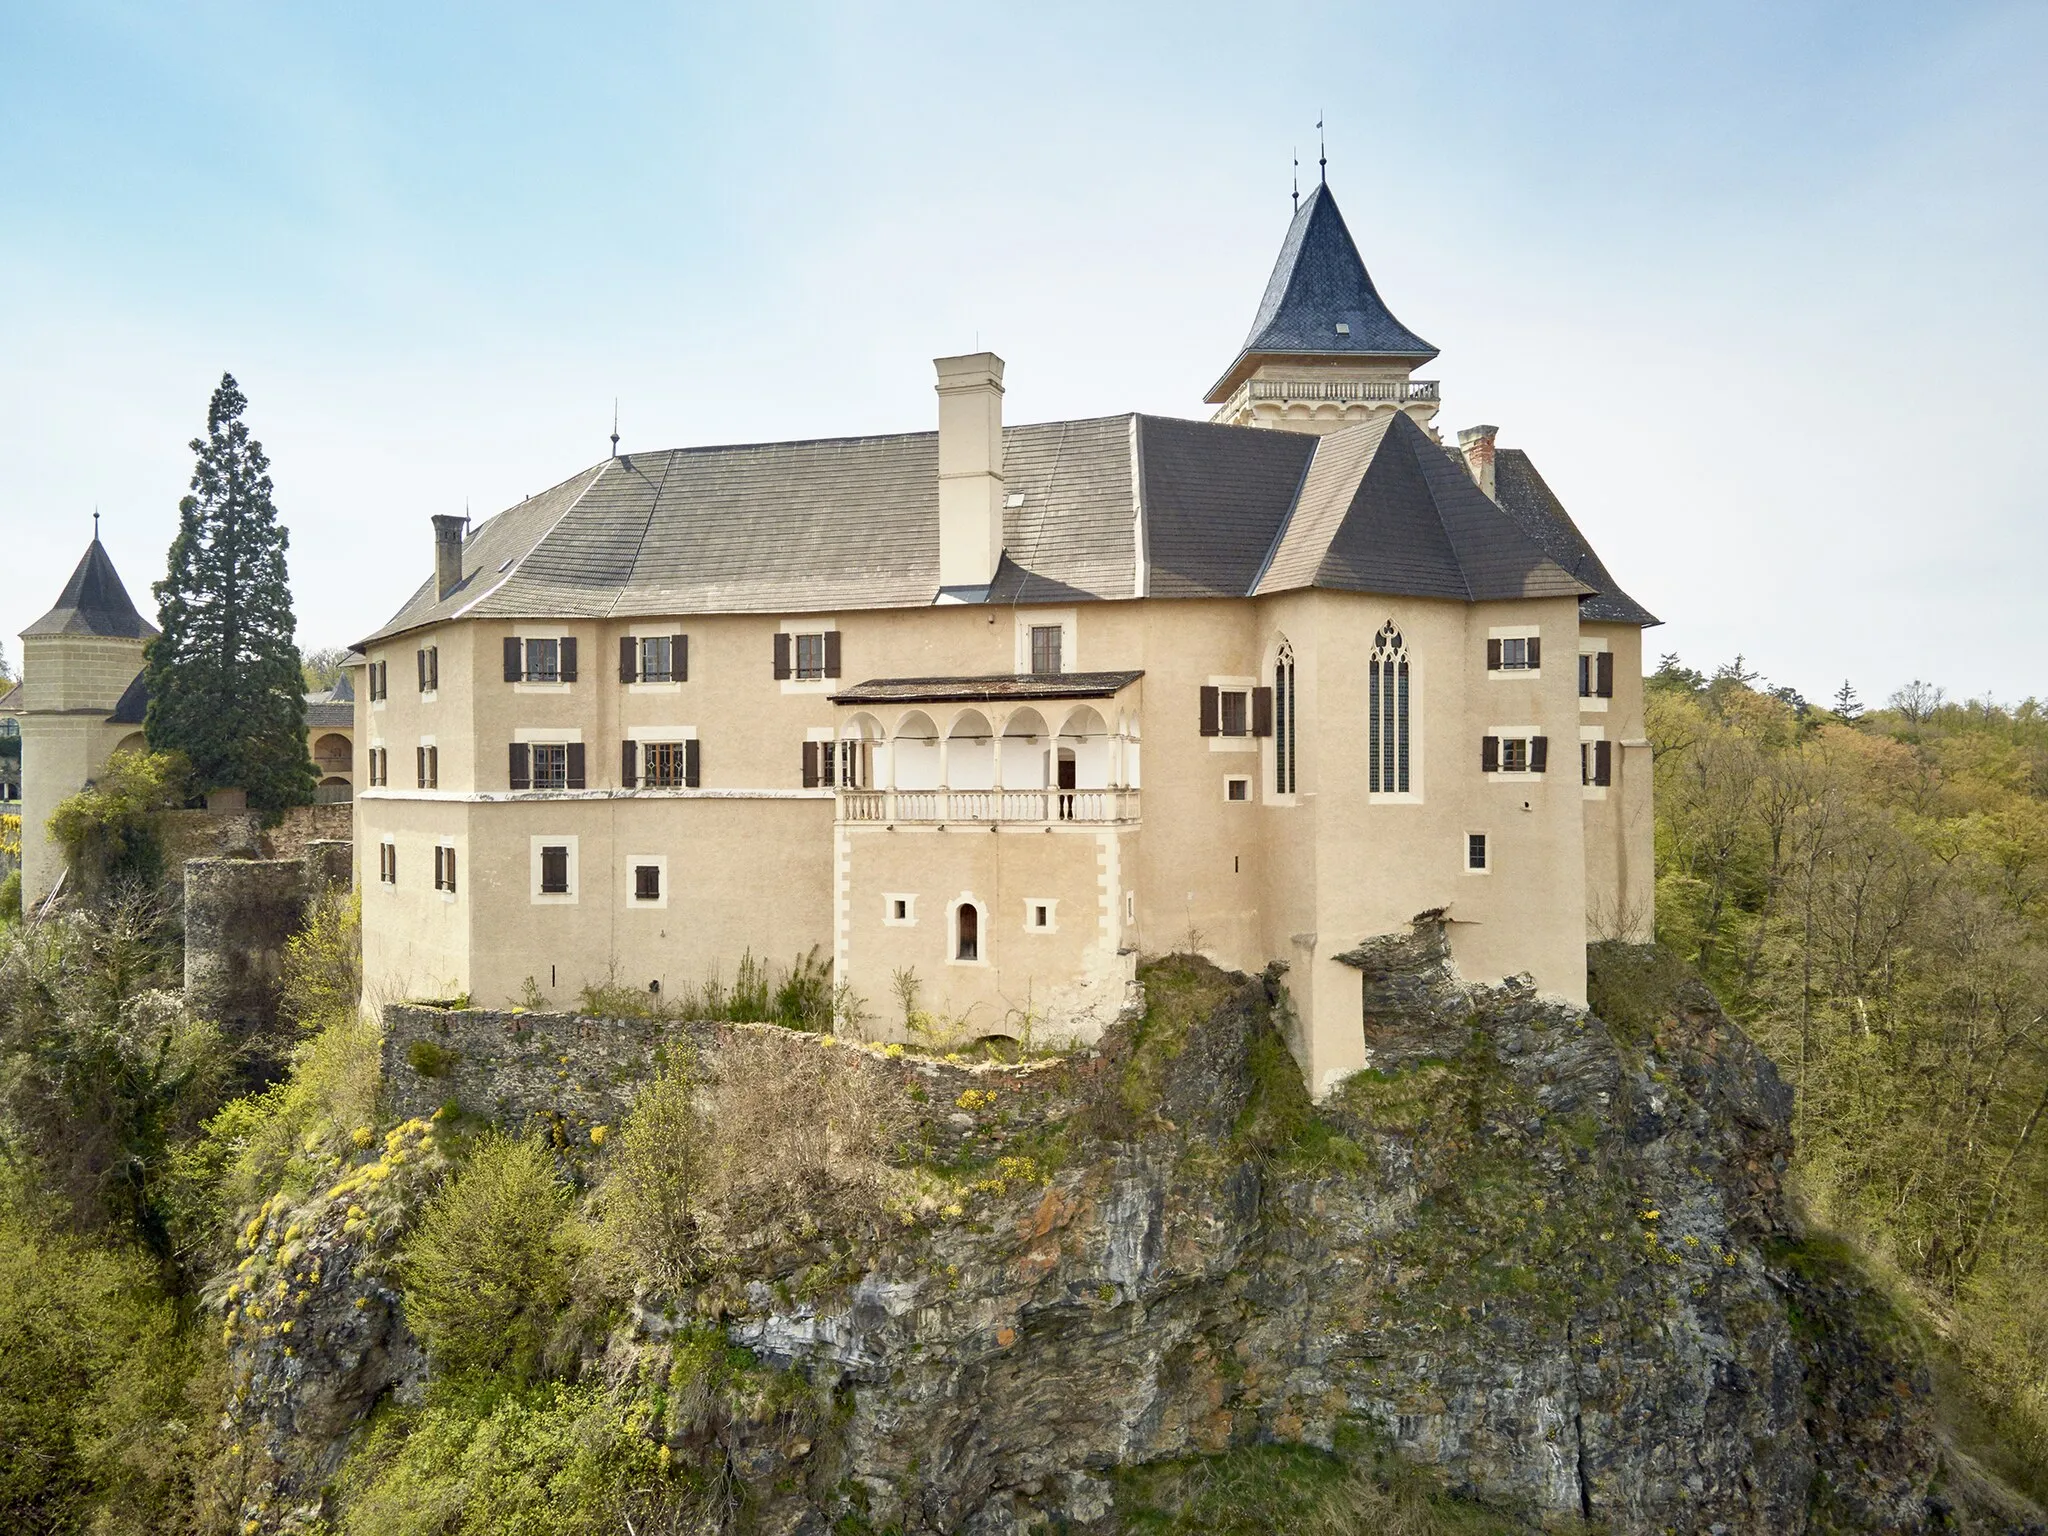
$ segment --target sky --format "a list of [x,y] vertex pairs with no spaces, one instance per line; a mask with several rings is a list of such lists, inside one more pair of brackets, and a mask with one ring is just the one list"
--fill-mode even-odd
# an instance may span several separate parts
[[932,356],[987,347],[1006,357],[1009,422],[1142,410],[1189,417],[1241,345],[1288,220],[1291,156],[1315,178],[1318,115],[1328,122],[1329,180],[1383,298],[1439,349],[1443,432],[1485,421],[1530,454],[1628,590],[1666,621],[1645,644],[1705,670],[1733,658],[1820,701],[1847,679],[1871,703],[1914,677],[2003,703],[2048,692],[2048,521],[2031,445],[2048,410],[2048,4],[1343,5],[729,6],[0,4],[0,644],[18,666],[18,632],[50,605],[90,538],[92,513],[133,596],[149,611],[213,385],[231,370],[273,462],[303,648],[349,642],[375,629],[431,570],[431,513],[493,513],[605,456],[615,398],[624,450],[931,428]]

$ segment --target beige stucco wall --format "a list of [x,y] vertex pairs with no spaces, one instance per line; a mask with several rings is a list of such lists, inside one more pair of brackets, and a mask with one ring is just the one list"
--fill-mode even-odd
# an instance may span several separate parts
[[[369,651],[390,664],[390,699],[372,704],[358,689],[358,859],[365,892],[365,955],[373,996],[455,990],[502,1002],[530,976],[557,1002],[592,982],[694,987],[716,968],[727,980],[743,950],[781,964],[816,945],[861,996],[885,1035],[901,1025],[890,978],[914,968],[928,1009],[968,1020],[968,1033],[1013,1033],[1026,1010],[1044,1033],[1093,1036],[1122,1004],[1135,956],[1196,944],[1221,964],[1248,969],[1283,960],[1302,1029],[1296,1051],[1318,1089],[1365,1064],[1357,974],[1334,956],[1435,906],[1449,909],[1455,959],[1475,979],[1528,972],[1545,992],[1581,1001],[1589,912],[1639,911],[1648,880],[1647,750],[1616,746],[1616,787],[1592,800],[1579,783],[1578,623],[1574,599],[1478,604],[1312,591],[1256,600],[1104,602],[1031,610],[970,606],[830,615],[454,623]],[[1143,679],[1092,706],[1124,741],[1104,757],[1112,782],[1139,781],[1136,823],[1106,826],[835,826],[832,794],[801,787],[802,742],[845,729],[854,713],[827,696],[866,678],[1005,675],[1019,670],[1019,636],[1033,621],[1068,625],[1067,670],[1143,670]],[[1266,686],[1283,636],[1294,649],[1300,719],[1297,794],[1275,796],[1271,740],[1201,737],[1197,705],[1201,686]],[[1365,794],[1366,657],[1389,619],[1405,634],[1413,668],[1413,785],[1406,798]],[[695,730],[702,747],[700,790],[620,790],[619,740]],[[506,743],[573,732],[586,744],[584,791],[510,793]],[[578,637],[579,679],[563,686],[504,683],[502,638],[511,633]],[[690,679],[666,686],[619,683],[617,638],[628,631],[690,635]],[[830,625],[842,633],[842,678],[822,684],[772,678],[773,634]],[[1641,737],[1640,634],[1608,626],[1618,686],[1600,728]],[[1481,773],[1480,737],[1504,726],[1528,726],[1551,740],[1546,775]],[[575,839],[577,878],[573,901],[534,899],[536,839]],[[1541,633],[1545,663],[1539,674],[1487,673],[1487,632],[1503,626]],[[964,897],[985,906],[981,960],[954,963],[948,909]],[[664,904],[650,911],[629,899],[629,866],[639,855],[665,860]],[[462,877],[453,900],[432,892],[433,842],[455,843]],[[970,706],[1001,732],[1010,707],[918,704],[943,733]],[[413,749],[428,734],[440,749],[439,789],[416,788]],[[424,642],[440,647],[440,689],[420,698],[413,652]],[[399,849],[399,888],[379,889],[376,844],[389,835]],[[1056,931],[1027,931],[1025,899],[1057,902]],[[390,750],[392,786],[368,788],[366,750]],[[1465,837],[1489,835],[1490,871],[1465,872]],[[915,897],[915,924],[884,922],[888,894]],[[1053,731],[1074,702],[1033,704]],[[1248,803],[1225,798],[1234,775],[1253,781]],[[872,712],[890,734],[911,705]]]
[[87,636],[62,636],[23,639],[24,687],[19,705],[22,731],[22,784],[23,898],[25,907],[45,898],[63,868],[62,853],[48,834],[47,821],[55,806],[99,774],[112,752],[140,728],[109,724],[106,718],[142,665],[145,640]]
[[1613,623],[1585,625],[1582,646],[1604,646],[1615,656],[1613,698],[1581,700],[1583,733],[1601,732],[1612,745],[1612,785],[1585,789],[1588,933],[1591,938],[1648,942],[1654,934],[1654,837],[1652,787],[1653,764],[1644,715],[1642,629]]

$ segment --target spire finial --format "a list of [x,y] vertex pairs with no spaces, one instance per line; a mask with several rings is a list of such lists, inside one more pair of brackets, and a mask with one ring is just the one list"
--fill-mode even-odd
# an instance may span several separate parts
[[1319,163],[1322,185],[1327,186],[1327,161],[1326,144],[1324,138],[1324,119],[1320,111],[1317,125],[1319,140]]
[[96,504],[93,515],[94,529],[93,538],[95,543],[98,543],[100,538],[100,512]]
[[1292,152],[1293,161],[1292,199],[1294,208],[1298,212],[1299,198],[1299,165],[1298,148]]
[[618,456],[618,446],[620,439],[620,435],[618,431],[618,400],[615,396],[614,407],[614,419],[612,431],[610,436],[611,448],[611,455],[615,460]]

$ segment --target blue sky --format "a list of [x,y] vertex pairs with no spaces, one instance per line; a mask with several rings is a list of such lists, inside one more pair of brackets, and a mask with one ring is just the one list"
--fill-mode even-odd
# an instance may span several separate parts
[[429,513],[496,510],[604,455],[616,395],[627,449],[929,427],[932,356],[982,344],[1008,358],[1010,421],[1141,409],[1188,416],[1238,348],[1286,224],[1290,151],[1314,177],[1316,115],[1328,114],[1331,183],[1389,305],[1439,348],[1445,431],[1486,420],[1533,456],[1629,589],[1668,621],[1648,642],[1703,666],[1734,655],[1819,698],[1848,676],[1872,700],[1915,675],[2004,700],[2048,692],[2041,432],[2048,333],[2048,5],[1441,5],[973,8],[37,5],[0,0],[0,634],[18,663],[18,631],[49,604],[89,536],[92,508],[138,603],[161,570],[209,391],[224,367],[240,378],[276,469],[304,644],[346,641],[374,628],[430,568]]

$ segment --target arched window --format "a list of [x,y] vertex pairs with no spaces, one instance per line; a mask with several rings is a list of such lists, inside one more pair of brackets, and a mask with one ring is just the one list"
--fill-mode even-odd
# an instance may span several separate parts
[[1377,635],[1369,667],[1369,793],[1408,793],[1410,789],[1410,663],[1401,634],[1389,620]]
[[1274,774],[1276,795],[1295,794],[1297,786],[1296,760],[1298,724],[1295,683],[1295,662],[1291,644],[1284,640],[1280,644],[1274,671]]
[[976,904],[964,901],[957,907],[957,928],[956,959],[970,962],[979,960],[979,943],[978,939],[979,913]]

